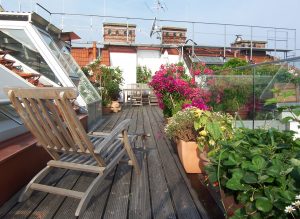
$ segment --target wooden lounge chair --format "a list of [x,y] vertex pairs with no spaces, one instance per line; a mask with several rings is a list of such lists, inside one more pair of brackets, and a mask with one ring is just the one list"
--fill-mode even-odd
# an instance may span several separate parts
[[[37,139],[39,144],[51,155],[52,159],[48,162],[46,167],[37,174],[29,183],[24,190],[19,199],[20,202],[28,198],[34,190],[46,192],[81,199],[74,215],[79,216],[86,208],[88,203],[98,186],[105,177],[116,165],[127,152],[137,174],[141,172],[130,144],[132,136],[127,135],[128,127],[130,123],[129,119],[123,121],[107,135],[90,136],[85,131],[79,120],[77,118],[70,101],[75,99],[77,95],[76,89],[68,88],[7,88],[8,95],[16,110],[20,115],[27,127]],[[40,184],[41,180],[47,175],[52,168],[62,168],[99,174],[89,186],[85,192],[82,192]]]

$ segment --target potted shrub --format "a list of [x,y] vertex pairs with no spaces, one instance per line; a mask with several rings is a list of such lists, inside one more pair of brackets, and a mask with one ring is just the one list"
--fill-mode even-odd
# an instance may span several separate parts
[[123,82],[122,72],[119,68],[109,67],[102,65],[101,66],[101,78],[100,82],[102,89],[102,96],[103,106],[108,107],[110,107],[113,112],[117,112],[121,110],[120,104],[119,104],[118,100],[120,96],[121,88],[120,88]]
[[167,136],[176,140],[179,157],[187,173],[199,173],[203,172],[203,166],[208,162],[207,153],[212,154],[219,149],[219,141],[232,137],[232,117],[223,113],[206,111],[201,110],[195,107],[190,107],[178,112],[171,117],[168,122],[165,129]]
[[121,88],[123,82],[122,71],[117,67],[106,66],[101,64],[100,59],[96,59],[96,60],[88,65],[82,69],[92,82],[94,86],[98,88],[100,92],[102,99],[102,109],[103,113],[107,113],[113,110],[115,112],[121,110],[120,104],[117,102],[120,96]]
[[234,199],[240,204],[241,209],[230,209],[227,216],[234,213],[233,218],[287,218],[285,208],[293,202],[296,195],[299,194],[300,187],[299,182],[300,160],[300,139],[294,140],[294,133],[290,131],[281,132],[275,129],[266,130],[262,129],[250,130],[252,129],[238,129],[233,138],[226,142],[221,142],[221,149],[219,150],[210,157],[211,163],[206,168],[210,182],[218,182],[220,191],[222,188],[226,195],[233,195]]
[[197,137],[197,133],[194,127],[194,122],[196,118],[195,112],[195,108],[186,108],[185,110],[179,111],[171,117],[170,117],[166,126],[165,131],[168,137],[176,141],[178,154],[184,168],[187,173],[202,173],[203,167],[200,161],[200,152],[198,146],[196,142]]

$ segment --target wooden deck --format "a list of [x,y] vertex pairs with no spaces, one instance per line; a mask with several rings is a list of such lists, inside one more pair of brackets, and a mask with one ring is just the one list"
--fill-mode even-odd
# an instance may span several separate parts
[[[80,218],[113,218],[117,219],[126,218],[135,218],[139,219],[156,218],[162,219],[167,218],[209,218],[203,206],[198,199],[196,191],[194,191],[181,165],[177,155],[171,143],[165,136],[163,131],[164,125],[164,121],[161,110],[154,106],[144,106],[142,107],[129,107],[116,114],[112,114],[97,131],[109,131],[125,118],[132,118],[132,123],[129,129],[129,133],[141,133],[150,134],[150,137],[139,137],[135,143],[134,149],[142,168],[142,174],[138,177],[133,170],[133,168],[125,163],[120,163],[106,178],[100,186],[89,204],[87,209]],[[40,192],[34,192],[32,196],[26,201],[21,203],[16,203],[18,193],[0,208],[0,218],[74,218],[75,210],[78,204],[78,200]],[[80,191],[85,189],[92,180],[95,175],[83,173],[76,171],[66,171],[61,169],[57,169],[49,174],[43,183],[48,184],[55,184],[60,187],[65,188],[73,188]]]

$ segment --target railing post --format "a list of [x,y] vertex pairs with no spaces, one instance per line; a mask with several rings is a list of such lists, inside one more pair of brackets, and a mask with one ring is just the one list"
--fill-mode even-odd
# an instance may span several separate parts
[[223,56],[223,61],[225,61],[226,57],[226,44],[227,42],[226,43],[227,39],[227,35],[226,37],[227,33],[227,29],[226,31],[227,27],[225,23],[224,28],[224,41]]
[[256,100],[255,95],[255,81],[256,67],[253,67],[252,70],[253,81],[252,79],[253,86],[252,89],[253,94],[252,95],[253,107],[252,111],[253,109],[252,124],[252,129],[256,128],[255,127],[255,114],[256,110],[255,103]]
[[251,37],[250,48],[251,46],[250,51],[250,61],[252,64],[253,58],[253,26],[251,26],[250,29],[251,35]]

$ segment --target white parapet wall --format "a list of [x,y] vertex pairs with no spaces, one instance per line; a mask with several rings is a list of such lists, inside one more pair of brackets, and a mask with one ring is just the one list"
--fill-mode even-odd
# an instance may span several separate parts
[[116,67],[118,67],[122,70],[124,79],[124,85],[127,84],[137,83],[136,82],[136,74],[137,58],[137,54],[135,53],[125,53],[115,52],[111,52],[110,55],[111,66]]

